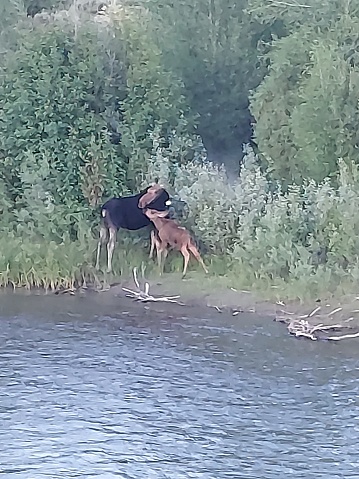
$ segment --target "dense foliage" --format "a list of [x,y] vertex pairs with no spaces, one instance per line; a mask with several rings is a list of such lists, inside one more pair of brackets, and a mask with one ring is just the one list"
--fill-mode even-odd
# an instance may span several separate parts
[[190,0],[180,0],[176,2],[166,2],[155,0],[142,1],[154,14],[159,24],[159,33],[158,42],[166,57],[167,64],[183,79],[191,106],[200,116],[199,131],[207,149],[218,152],[234,148],[240,150],[243,142],[249,141],[251,136],[250,117],[248,106],[249,90],[257,86],[263,74],[258,61],[255,36],[258,32],[245,11],[247,0],[241,0],[234,2],[230,0],[198,0],[194,2]]
[[308,0],[301,6],[283,2],[277,5],[256,0],[249,0],[249,9],[257,20],[278,33],[267,53],[269,67],[267,76],[253,95],[251,108],[256,120],[256,136],[261,150],[265,155],[275,177],[288,183],[294,181],[299,184],[307,177],[320,181],[328,175],[335,179],[338,172],[338,159],[343,158],[347,161],[359,162],[357,151],[358,141],[355,124],[357,120],[358,70],[357,32],[358,26],[358,1],[344,2],[329,0],[319,3]]
[[[110,196],[131,193],[158,177],[165,181],[172,193],[188,203],[188,217],[184,220],[210,254],[213,272],[225,272],[244,284],[295,284],[313,292],[333,287],[341,280],[356,281],[359,272],[356,211],[358,207],[358,129],[359,63],[358,56],[359,0],[340,2],[336,0],[293,2],[264,2],[260,0],[203,0],[170,2],[166,0],[129,0],[106,3],[98,0],[0,0],[0,227],[0,284],[53,287],[100,279],[92,266],[96,241],[99,205]],[[122,235],[122,247],[116,249],[115,270],[124,274],[131,265],[131,257],[145,258],[146,251],[136,235]],[[230,156],[233,163],[225,167],[240,172],[240,178],[228,183],[226,168],[207,161],[213,157],[220,163]],[[256,143],[256,155],[248,145],[242,162],[242,146],[253,138]]]
[[[341,286],[343,292],[351,281],[356,282],[359,274],[358,252],[359,244],[359,221],[355,213],[359,206],[359,167],[353,163],[348,166],[343,160],[339,161],[338,187],[331,186],[329,177],[319,184],[307,179],[302,186],[291,185],[286,193],[273,187],[261,170],[252,148],[247,147],[240,178],[233,184],[229,184],[223,169],[197,159],[188,167],[178,167],[175,175],[174,188],[178,195],[188,203],[190,214],[185,223],[210,249],[214,271],[218,266],[215,257],[226,258],[227,273],[234,275],[236,282],[246,287],[256,285],[278,287],[281,295],[286,288],[288,294],[301,297],[337,291]],[[150,160],[149,175],[160,174],[164,181],[169,180],[167,167],[170,157],[158,146]],[[216,195],[210,196],[208,191],[215,191]]]

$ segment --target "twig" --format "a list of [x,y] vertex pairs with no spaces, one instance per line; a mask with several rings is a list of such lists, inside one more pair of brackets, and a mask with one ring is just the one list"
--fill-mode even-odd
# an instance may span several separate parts
[[311,6],[310,5],[302,4],[296,3],[298,2],[292,3],[276,0],[272,0],[271,3],[275,6],[282,6],[280,5],[291,7],[307,8],[311,8]]
[[180,305],[184,304],[176,300],[181,297],[179,295],[171,296],[164,296],[156,297],[149,294],[150,287],[149,283],[145,282],[143,292],[141,289],[140,284],[138,280],[137,274],[137,270],[136,266],[133,270],[133,276],[134,282],[138,290],[139,291],[134,291],[130,289],[126,288],[121,288],[126,292],[127,292],[126,296],[136,300],[136,301],[147,302],[166,302],[175,303]]
[[350,339],[359,337],[359,332],[357,333],[350,334],[339,336],[328,337],[326,338],[327,340],[338,341],[344,339]]
[[313,310],[308,316],[309,317],[311,317],[315,315],[321,308],[321,306],[319,306]]
[[[320,339],[335,341],[343,339],[359,338],[359,332],[337,336],[320,336],[320,333],[327,333],[328,331],[348,329],[351,329],[349,325],[341,323],[330,325],[326,325],[322,322],[316,325],[310,324],[306,318],[313,317],[320,308],[318,307],[311,313],[304,317],[302,316],[295,318],[277,317],[276,319],[287,324],[288,332],[296,337],[304,337],[316,341]],[[328,316],[332,315],[336,312],[342,310],[342,308],[338,308],[327,315]],[[354,318],[349,318],[350,320]]]
[[338,329],[349,328],[351,327],[340,324],[330,325],[325,325],[321,324],[316,326],[311,329],[314,331],[319,330],[324,331]]
[[300,331],[299,331],[295,333],[295,336],[298,337],[306,337],[310,339],[315,341],[319,339],[312,334]]
[[321,308],[321,306],[316,307],[313,311],[308,314],[298,316],[298,319],[303,319],[311,317],[315,315]]

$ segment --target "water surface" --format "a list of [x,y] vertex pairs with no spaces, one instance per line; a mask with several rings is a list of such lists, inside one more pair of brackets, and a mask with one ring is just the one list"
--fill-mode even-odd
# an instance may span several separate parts
[[133,479],[248,478],[359,479],[359,368],[358,340],[335,343],[300,341],[288,336],[283,325],[252,316],[188,318],[173,319],[164,314],[130,316],[120,305],[101,307],[91,299],[2,295],[0,299],[0,478],[129,478]]

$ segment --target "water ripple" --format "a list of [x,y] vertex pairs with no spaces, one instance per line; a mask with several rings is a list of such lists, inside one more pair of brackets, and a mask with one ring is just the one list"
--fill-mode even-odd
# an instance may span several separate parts
[[[7,314],[4,307],[0,321],[0,429],[1,436],[0,478],[124,478],[128,479],[197,478],[248,478],[359,479],[358,354],[354,342],[338,345],[298,341],[288,337],[280,325],[248,317],[201,319],[132,318],[127,315],[83,311],[83,305],[74,303],[70,315],[60,312],[56,301],[46,300],[46,312],[39,305],[43,299],[38,297],[38,309],[27,313]],[[24,298],[23,312],[29,308]]]

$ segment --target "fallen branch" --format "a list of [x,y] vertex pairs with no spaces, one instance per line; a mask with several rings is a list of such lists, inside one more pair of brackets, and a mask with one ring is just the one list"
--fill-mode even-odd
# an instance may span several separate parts
[[[331,331],[337,331],[338,333],[342,330],[347,330],[354,329],[347,323],[353,319],[352,316],[341,323],[331,324],[325,324],[325,319],[329,319],[337,313],[343,310],[341,308],[337,308],[325,315],[323,314],[319,315],[318,313],[322,307],[316,307],[313,311],[306,315],[301,315],[296,317],[284,316],[277,316],[275,320],[286,324],[287,326],[288,332],[296,337],[303,337],[315,341],[322,339],[322,340],[333,341],[338,341],[344,339],[351,339],[359,337],[359,332],[354,332],[352,333],[333,336],[327,335]],[[307,320],[315,317],[323,321],[316,324],[312,324]]]
[[289,3],[289,2],[282,1],[276,0],[271,0],[272,5],[275,6],[285,6],[289,7],[306,8],[311,8],[311,5],[304,4],[300,4],[296,2]]
[[134,282],[138,290],[139,291],[135,291],[127,288],[121,288],[127,293],[125,297],[129,297],[137,301],[144,302],[166,302],[175,303],[180,305],[184,305],[184,304],[176,300],[181,297],[179,295],[171,296],[162,296],[156,297],[149,294],[150,287],[149,283],[145,282],[143,291],[141,289],[140,284],[138,280],[137,274],[137,270],[136,266],[133,270],[133,276]]
[[335,336],[326,338],[327,340],[331,340],[336,341],[344,339],[350,339],[359,337],[359,332],[357,333],[350,334],[339,336]]

